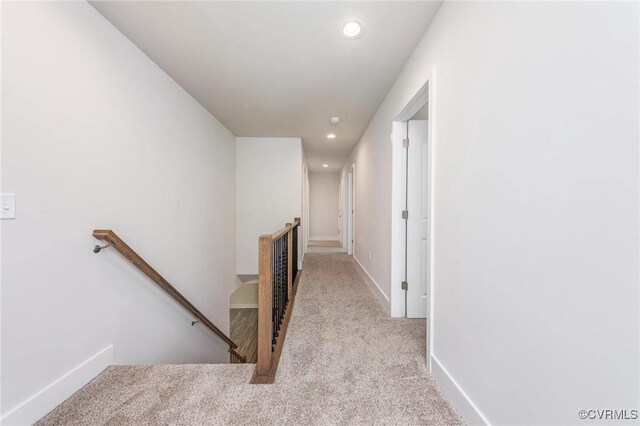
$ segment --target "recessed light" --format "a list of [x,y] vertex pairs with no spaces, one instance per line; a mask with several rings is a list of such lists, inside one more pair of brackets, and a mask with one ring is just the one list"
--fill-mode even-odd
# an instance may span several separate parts
[[339,124],[341,120],[340,117],[335,116],[330,118],[330,123],[333,125],[337,125]]
[[323,164],[322,167],[324,168],[328,168],[329,167],[328,164]]
[[355,39],[359,38],[362,34],[363,25],[359,21],[354,19],[350,19],[342,23],[340,32],[343,37],[349,39]]
[[335,139],[336,137],[336,135],[332,133],[328,134],[327,133],[327,138],[330,139]]

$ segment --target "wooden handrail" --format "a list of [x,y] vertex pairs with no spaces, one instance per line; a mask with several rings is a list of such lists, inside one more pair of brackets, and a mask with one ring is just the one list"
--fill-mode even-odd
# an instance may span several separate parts
[[98,230],[93,230],[93,236],[97,239],[107,242],[145,274],[160,287],[201,322],[206,327],[229,345],[232,356],[241,357],[245,363],[247,361],[244,357],[235,351],[238,347],[229,337],[216,326],[199,310],[184,296],[153,268],[118,236],[111,230]]
[[293,223],[287,223],[284,228],[281,229],[272,234],[271,235],[272,240],[275,240],[279,238],[283,235],[287,233],[290,229],[294,228],[299,225],[300,225],[300,219],[296,217]]
[[271,239],[274,240],[276,240],[285,234],[289,232],[291,228],[291,224],[286,224],[286,226],[278,231],[271,235]]

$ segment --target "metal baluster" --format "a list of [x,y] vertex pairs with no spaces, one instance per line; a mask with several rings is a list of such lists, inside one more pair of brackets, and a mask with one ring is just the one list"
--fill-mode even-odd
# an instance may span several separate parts
[[282,260],[283,270],[283,282],[282,286],[283,300],[283,312],[282,316],[284,317],[284,311],[286,310],[287,298],[288,277],[287,274],[287,253],[288,249],[287,242],[288,234],[285,234],[283,241],[283,256]]
[[282,293],[283,303],[281,317],[281,322],[284,315],[284,312],[286,308],[286,294],[285,290],[286,282],[286,243],[287,245],[286,238],[286,233],[283,237],[283,244],[282,251],[283,249],[282,262],[282,278],[283,276],[282,283]]
[[282,305],[283,299],[282,301],[281,282],[281,268],[282,246],[282,237],[280,237],[278,241],[279,245],[278,270],[279,270],[278,279],[278,296],[279,300],[278,309],[278,330],[280,330],[281,321]]
[[[280,289],[281,273],[281,237],[277,241],[277,253],[276,270],[277,268],[276,277],[277,304],[276,321],[276,328],[278,332],[280,329],[281,302],[281,293]],[[278,336],[278,333],[275,334]]]
[[274,349],[274,345],[276,344],[277,330],[277,298],[276,296],[277,292],[275,283],[276,281],[276,268],[275,270],[277,256],[276,247],[277,246],[276,242],[272,242],[272,257],[271,261],[272,277],[272,301],[273,299],[272,308],[272,352]]
[[276,337],[278,336],[279,326],[279,307],[280,301],[278,289],[279,275],[278,277],[279,271],[279,240],[276,240],[276,244],[275,267],[275,279],[276,281],[274,286],[276,290],[276,316],[275,320],[276,324]]
[[276,239],[275,260],[275,269],[273,275],[274,282],[273,287],[276,293],[276,302],[275,306],[276,310],[276,317],[275,319],[276,323],[274,324],[276,328],[276,338],[278,335],[278,330],[280,330],[280,239]]
[[288,255],[289,257],[288,248],[288,244],[289,234],[287,233],[285,239],[283,261],[283,289],[285,305],[285,312],[288,300]]
[[283,239],[283,278],[282,282],[283,292],[283,306],[282,321],[284,318],[284,314],[286,310],[288,299],[288,240],[290,234],[286,233]]
[[282,308],[284,300],[283,301],[282,286],[282,248],[283,248],[282,244],[284,241],[284,237],[280,237],[280,251],[279,249],[280,256],[277,258],[280,262],[278,266],[279,271],[278,278],[279,276],[278,290],[278,294],[280,298],[280,304],[277,306],[279,307],[278,314],[278,329],[280,329],[280,324],[282,324]]
[[289,244],[290,233],[287,233],[286,235],[284,248],[285,246],[284,267],[285,270],[284,275],[285,281],[284,285],[285,303],[285,312],[288,305],[289,296],[288,289],[288,277],[289,271],[288,262],[290,254],[288,248]]
[[297,226],[295,226],[292,230],[292,251],[291,255],[292,257],[292,286],[295,282],[297,271]]
[[293,268],[292,279],[294,284],[298,274],[298,232],[299,226],[296,226],[293,231],[293,241],[292,245],[293,249],[293,263],[292,261]]

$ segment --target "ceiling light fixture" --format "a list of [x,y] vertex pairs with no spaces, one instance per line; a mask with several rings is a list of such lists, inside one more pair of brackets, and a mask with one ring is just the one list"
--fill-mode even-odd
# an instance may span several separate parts
[[355,19],[351,19],[342,23],[340,32],[343,37],[347,39],[355,39],[359,38],[362,34],[363,26],[361,22]]
[[328,134],[327,133],[327,138],[330,139],[335,139],[336,137],[336,135],[332,133]]
[[335,116],[330,118],[330,123],[333,125],[338,125],[340,122],[340,117]]
[[329,167],[328,164],[323,164],[322,167],[324,168],[328,168]]

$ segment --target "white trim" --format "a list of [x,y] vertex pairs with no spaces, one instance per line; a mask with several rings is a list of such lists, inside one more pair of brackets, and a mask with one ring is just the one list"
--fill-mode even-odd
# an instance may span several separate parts
[[391,316],[398,318],[404,316],[404,296],[401,287],[404,271],[404,225],[401,213],[403,209],[404,195],[403,189],[404,181],[402,174],[404,169],[404,149],[402,146],[402,140],[405,136],[403,131],[407,128],[400,122],[395,120],[392,124],[392,198],[391,221],[391,287],[390,291],[391,307]]
[[406,127],[402,122],[394,121],[392,124],[392,184],[391,239],[391,285],[390,294],[391,316],[396,318],[405,316],[403,289],[401,291],[401,283],[404,278],[404,221],[401,214],[404,209],[404,166],[405,156],[402,141],[405,137]]
[[426,78],[424,82],[421,87],[418,91],[406,105],[400,113],[396,117],[394,121],[405,122],[403,121],[408,121],[428,102],[429,98],[429,82],[430,78]]
[[229,307],[231,309],[256,309],[258,308],[258,304],[230,304]]
[[347,244],[346,248],[349,255],[355,254],[355,205],[355,163],[353,163],[350,168],[347,174],[347,206],[348,222]]
[[429,220],[429,289],[427,295],[427,328],[426,365],[430,372],[432,368],[431,355],[434,350],[434,313],[435,305],[434,298],[436,277],[435,246],[436,236],[435,232],[436,168],[436,148],[438,141],[436,136],[437,86],[437,69],[435,63],[418,91],[398,114],[392,123],[392,200],[391,223],[391,266],[390,311],[392,317],[400,317],[405,315],[404,302],[404,295],[399,285],[404,276],[404,228],[405,224],[401,216],[404,204],[404,189],[405,160],[402,139],[409,136],[405,134],[406,129],[402,124],[416,114],[424,105],[428,104],[429,194],[430,215]]
[[356,166],[355,161],[351,167],[351,191],[352,213],[352,225],[351,229],[352,249],[350,254],[355,256],[355,252],[356,248],[355,244],[356,234],[356,173]]
[[39,420],[98,375],[106,368],[114,363],[114,352],[113,345],[110,345],[80,364],[3,415],[1,421],[2,425],[17,425],[32,424]]
[[[391,246],[391,277],[392,281],[391,292],[391,316],[396,317],[406,317],[404,302],[404,292],[400,288],[400,284],[404,277],[404,247],[405,243],[404,230],[405,223],[401,216],[401,212],[404,208],[405,194],[404,184],[405,176],[405,150],[402,145],[403,139],[407,138],[405,122],[411,119],[425,104],[429,103],[429,123],[428,128],[429,150],[432,146],[431,129],[431,118],[432,100],[430,87],[432,76],[428,76],[418,91],[407,103],[392,122],[392,183]],[[429,237],[430,245],[430,253],[433,253],[432,233]],[[432,279],[430,279],[428,298],[430,298]],[[431,193],[431,202],[429,206],[433,206],[433,193]],[[429,155],[430,171],[432,168],[431,158]],[[427,318],[431,316],[431,311],[427,311]],[[429,357],[427,353],[427,365],[429,365]],[[426,304],[430,307],[430,299]],[[429,219],[431,229],[432,219]],[[430,263],[432,269],[434,263]],[[432,274],[430,270],[430,278],[432,278]]]
[[442,390],[454,406],[465,422],[470,425],[485,425],[490,426],[491,424],[488,420],[446,369],[436,357],[432,354],[432,374],[438,382]]
[[365,281],[367,282],[381,304],[385,310],[388,315],[390,311],[390,301],[388,297],[383,292],[380,287],[358,260],[354,255],[353,257],[356,268]]
[[436,234],[435,230],[436,218],[435,208],[436,200],[436,149],[438,140],[436,130],[437,106],[437,69],[435,63],[432,67],[432,73],[428,83],[428,107],[429,129],[428,141],[429,153],[429,195],[430,208],[429,229],[430,246],[429,249],[430,256],[429,263],[429,283],[427,323],[427,343],[426,354],[428,362],[428,370],[432,371],[432,356],[434,349],[434,341],[433,337],[434,333],[435,304],[436,262],[435,258],[436,246]]
[[343,173],[341,177],[341,194],[342,230],[341,238],[343,247],[348,248],[348,240],[349,234],[348,223],[348,219],[350,212],[348,212],[348,173]]
[[316,241],[331,241],[340,242],[340,237],[338,236],[313,236],[309,237],[309,242]]

